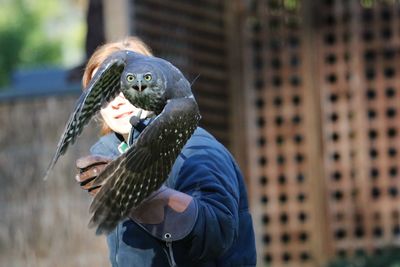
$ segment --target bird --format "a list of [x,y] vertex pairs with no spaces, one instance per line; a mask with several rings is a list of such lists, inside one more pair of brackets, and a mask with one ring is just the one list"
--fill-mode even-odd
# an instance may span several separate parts
[[93,182],[92,187],[101,187],[91,203],[89,210],[91,217],[89,224],[90,229],[96,227],[96,234],[108,234],[115,228],[120,221],[127,217],[128,213],[137,206],[153,192],[160,188],[167,178],[175,161],[182,149],[197,127],[201,117],[198,106],[191,89],[191,85],[178,68],[168,61],[154,56],[147,56],[128,50],[121,50],[113,53],[102,63],[85,90],[79,98],[62,134],[55,153],[46,172],[46,179],[61,155],[65,154],[69,146],[73,144],[91,118],[106,104],[122,92],[127,100],[135,106],[154,113],[155,118],[140,134],[128,150],[109,163]]

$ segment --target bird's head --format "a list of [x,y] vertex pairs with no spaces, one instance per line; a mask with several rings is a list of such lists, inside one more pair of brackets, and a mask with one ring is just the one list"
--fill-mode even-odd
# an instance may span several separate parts
[[160,107],[161,102],[163,102],[166,85],[166,80],[163,74],[160,70],[154,63],[145,61],[141,62],[136,61],[126,67],[121,77],[121,90],[129,101],[134,105],[147,110],[153,110]]

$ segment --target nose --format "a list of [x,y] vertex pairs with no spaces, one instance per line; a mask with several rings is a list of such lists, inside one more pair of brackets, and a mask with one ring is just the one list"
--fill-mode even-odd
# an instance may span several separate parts
[[127,100],[123,94],[121,92],[114,100],[110,102],[112,108],[114,109],[118,109],[122,106],[126,104],[127,104]]

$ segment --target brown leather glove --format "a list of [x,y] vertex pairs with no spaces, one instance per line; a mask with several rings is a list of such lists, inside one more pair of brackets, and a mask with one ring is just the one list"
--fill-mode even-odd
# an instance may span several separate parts
[[76,162],[76,166],[78,170],[78,174],[74,178],[79,182],[81,187],[89,192],[93,197],[100,190],[100,186],[92,188],[93,181],[98,175],[107,165],[107,164],[113,160],[110,158],[97,155],[90,155],[79,158]]

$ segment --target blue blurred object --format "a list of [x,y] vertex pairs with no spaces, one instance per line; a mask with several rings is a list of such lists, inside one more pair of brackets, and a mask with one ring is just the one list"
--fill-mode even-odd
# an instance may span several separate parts
[[12,75],[11,82],[12,88],[18,90],[47,90],[56,88],[65,87],[67,83],[67,71],[60,68],[44,68],[42,69],[20,70],[15,71]]
[[76,94],[81,92],[81,86],[79,82],[70,82],[68,79],[68,74],[69,70],[58,68],[41,68],[43,69],[21,70],[16,71],[12,74],[10,88],[4,88],[0,93],[0,101],[5,101],[16,98],[36,97],[52,95],[69,94]]

